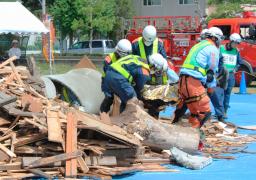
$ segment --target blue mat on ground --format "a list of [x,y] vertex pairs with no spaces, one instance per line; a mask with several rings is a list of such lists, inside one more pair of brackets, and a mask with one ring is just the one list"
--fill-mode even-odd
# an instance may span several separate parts
[[[241,179],[250,180],[256,180],[256,154],[244,154],[240,153],[231,155],[237,158],[234,160],[214,160],[212,164],[205,168],[201,170],[191,170],[177,166],[169,165],[170,169],[177,169],[181,172],[173,173],[146,173],[140,172],[133,175],[127,176],[114,177],[113,179],[142,180],[140,179],[153,180],[163,180],[167,179],[184,180],[243,180]],[[231,97],[230,110],[229,108],[228,117],[229,117],[228,121],[232,122],[237,125],[256,125],[256,95],[241,95],[233,94]],[[170,117],[170,113],[172,113],[174,108],[169,108],[160,114],[161,116]],[[247,151],[256,151],[256,143],[249,144]],[[256,134],[256,131],[240,130],[237,132],[244,134]]]

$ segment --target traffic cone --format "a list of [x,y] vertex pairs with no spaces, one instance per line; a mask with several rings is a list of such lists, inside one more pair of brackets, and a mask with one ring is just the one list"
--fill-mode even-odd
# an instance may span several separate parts
[[246,83],[246,81],[244,71],[242,71],[242,73],[240,83],[240,87],[239,94],[247,94]]

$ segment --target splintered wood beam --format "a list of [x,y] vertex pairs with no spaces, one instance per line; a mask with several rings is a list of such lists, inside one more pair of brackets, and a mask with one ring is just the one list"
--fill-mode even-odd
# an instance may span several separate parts
[[47,117],[48,133],[48,140],[53,142],[62,143],[63,143],[64,140],[63,139],[61,127],[59,116],[59,113],[54,111],[48,110],[47,111]]
[[22,80],[20,75],[19,75],[17,70],[15,66],[11,60],[10,63],[10,64],[14,74],[15,74],[16,78],[20,85],[24,86],[25,88],[25,86]]
[[5,145],[0,144],[0,149],[8,155],[8,156],[12,158],[16,157],[16,154],[15,154],[10,150],[4,146]]
[[65,153],[54,156],[43,158],[37,160],[28,165],[28,168],[33,168],[45,166],[49,164],[50,164],[61,161],[65,161],[73,159],[77,160],[76,159],[76,158],[81,157],[83,154],[83,152],[79,150],[69,153]]
[[0,65],[0,69],[7,65],[11,62],[12,62],[18,58],[15,56],[12,57],[8,59],[2,63]]
[[[67,125],[66,142],[66,153],[69,153],[77,150],[77,120],[73,113],[69,112],[67,115]],[[77,159],[71,159],[67,161],[66,162],[66,168],[65,173],[66,177],[76,177],[77,175]]]

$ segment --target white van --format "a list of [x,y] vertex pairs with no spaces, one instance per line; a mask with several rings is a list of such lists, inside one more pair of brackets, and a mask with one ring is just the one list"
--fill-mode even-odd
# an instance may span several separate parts
[[[115,45],[113,41],[111,40],[92,40],[91,44],[92,48],[92,54],[107,54],[111,53],[115,51]],[[74,54],[89,54],[90,52],[90,41],[81,41],[72,45],[67,51],[67,53]]]

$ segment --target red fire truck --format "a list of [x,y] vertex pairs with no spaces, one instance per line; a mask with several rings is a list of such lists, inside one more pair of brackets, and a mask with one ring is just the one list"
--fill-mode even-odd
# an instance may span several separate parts
[[[141,17],[136,17],[126,22],[127,32],[127,38],[131,41],[140,36],[144,27],[150,24],[155,26],[158,33],[158,37],[162,39],[164,42],[165,49],[169,58],[173,63],[178,71],[180,66],[182,65],[191,47],[196,43],[202,29],[199,17],[183,16],[139,16]],[[225,41],[222,43],[227,43],[229,36],[233,33],[238,33],[242,36],[243,40],[239,47],[240,52],[243,59],[243,63],[239,70],[236,74],[236,81],[238,85],[240,81],[241,71],[245,71],[252,74],[256,74],[256,14],[251,12],[244,12],[242,17],[234,18],[218,19],[214,19],[209,22],[208,27],[216,26],[220,28],[223,32],[225,36]],[[247,84],[250,84],[254,77],[246,73]]]
[[176,68],[176,71],[178,71],[180,66],[182,65],[191,47],[196,43],[201,31],[200,21],[198,17],[184,16],[141,16],[139,17],[135,17],[132,19],[127,21],[126,24],[127,30],[128,30],[126,38],[132,41],[137,38],[141,36],[143,29],[146,25],[153,25],[157,28],[158,37],[163,40],[165,49],[169,58],[174,64]]
[[252,12],[244,12],[242,16],[243,17],[232,18],[218,19],[214,19],[210,21],[209,20],[208,26],[210,27],[214,27],[212,26],[218,27],[222,30],[225,37],[225,41],[223,43],[229,42],[228,41],[229,37],[232,33],[236,33],[240,34],[243,40],[238,47],[239,50],[242,58],[243,59],[243,63],[239,70],[236,74],[236,84],[239,84],[241,77],[241,71],[243,71],[247,72],[246,75],[246,81],[248,85],[252,82],[254,76],[250,76],[248,73],[252,74],[256,74],[256,19],[256,13]]

